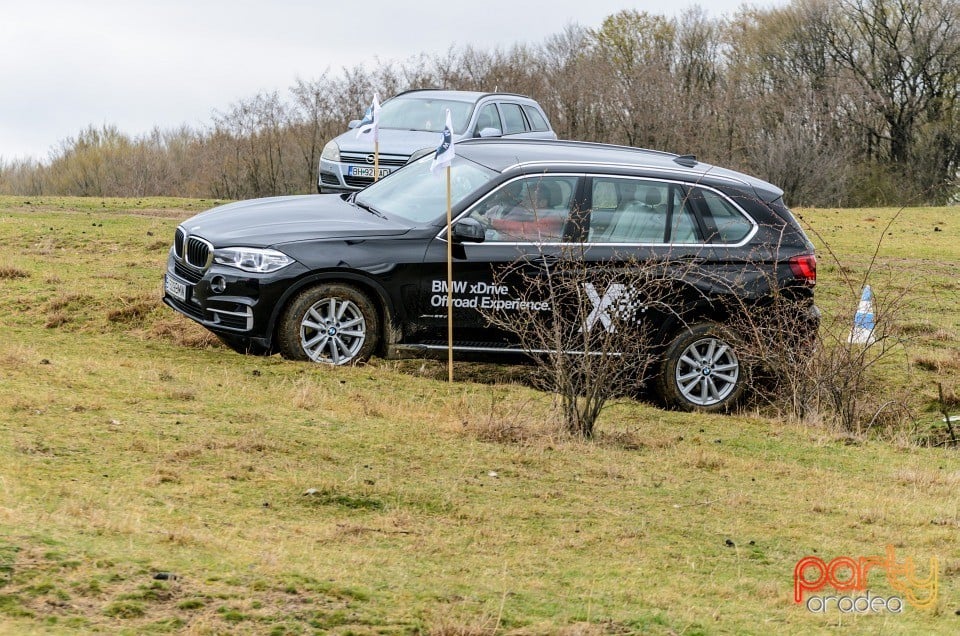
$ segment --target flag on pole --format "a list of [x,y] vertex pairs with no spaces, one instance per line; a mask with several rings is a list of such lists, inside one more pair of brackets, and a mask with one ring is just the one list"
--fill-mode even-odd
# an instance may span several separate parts
[[380,110],[380,106],[377,94],[374,94],[372,105],[367,108],[363,118],[357,128],[356,138],[358,139],[365,135],[372,133],[372,138],[376,143],[378,139]]
[[450,166],[455,155],[455,150],[452,132],[451,114],[448,108],[446,114],[445,126],[442,132],[442,140],[436,151],[430,167],[431,173],[436,174],[439,169],[446,168],[446,213],[447,231],[446,238],[447,282],[447,306],[448,338],[448,382],[452,383],[454,378],[453,367],[453,301],[452,220],[451,177]]
[[442,132],[442,139],[441,143],[438,147],[430,167],[431,173],[436,174],[437,170],[441,169],[444,167],[449,167],[455,155],[455,150],[452,132],[452,127],[450,110],[447,108],[445,126]]

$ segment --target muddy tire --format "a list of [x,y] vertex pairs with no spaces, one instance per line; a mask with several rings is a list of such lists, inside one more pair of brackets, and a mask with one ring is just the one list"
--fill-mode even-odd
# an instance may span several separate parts
[[727,412],[735,405],[743,393],[747,378],[745,370],[729,338],[717,324],[704,322],[693,325],[678,334],[665,351],[657,378],[657,392],[667,406],[686,411]]
[[290,304],[281,315],[277,336],[281,354],[287,359],[304,360],[340,366],[366,361],[378,347],[380,329],[378,316],[375,306],[365,294],[350,285],[326,283],[303,290]]

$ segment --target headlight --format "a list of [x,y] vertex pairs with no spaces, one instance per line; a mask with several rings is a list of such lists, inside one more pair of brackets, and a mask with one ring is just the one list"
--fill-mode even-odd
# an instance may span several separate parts
[[338,146],[334,141],[329,141],[324,147],[321,154],[321,159],[329,161],[338,162],[340,161],[340,150]]
[[262,273],[268,273],[276,271],[294,262],[292,258],[278,251],[270,249],[260,249],[239,247],[216,249],[214,253],[214,262],[223,265],[237,268],[247,272]]

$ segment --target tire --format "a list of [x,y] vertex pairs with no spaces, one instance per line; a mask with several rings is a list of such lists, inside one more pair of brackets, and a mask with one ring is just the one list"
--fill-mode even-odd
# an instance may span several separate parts
[[735,405],[743,393],[747,378],[746,370],[736,354],[729,338],[724,336],[721,328],[716,323],[698,323],[680,332],[669,345],[664,354],[657,379],[657,392],[667,406],[686,411],[717,412],[727,412]]
[[366,361],[377,348],[379,340],[379,319],[376,309],[367,296],[352,286],[337,284],[321,284],[305,290],[298,295],[283,312],[279,325],[278,342],[281,353],[287,359],[310,361],[338,366]]

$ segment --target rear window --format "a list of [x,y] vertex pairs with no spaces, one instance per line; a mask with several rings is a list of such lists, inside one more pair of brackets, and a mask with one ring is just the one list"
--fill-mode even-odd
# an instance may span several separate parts
[[533,131],[542,132],[549,130],[549,126],[545,118],[536,107],[529,105],[524,105],[523,109],[525,113]]
[[695,187],[691,193],[691,197],[700,211],[701,217],[707,229],[709,243],[737,243],[744,239],[750,232],[752,228],[751,222],[728,200],[716,192]]
[[516,134],[525,132],[526,128],[525,120],[521,108],[519,104],[509,103],[504,103],[500,106],[503,117],[503,134]]

